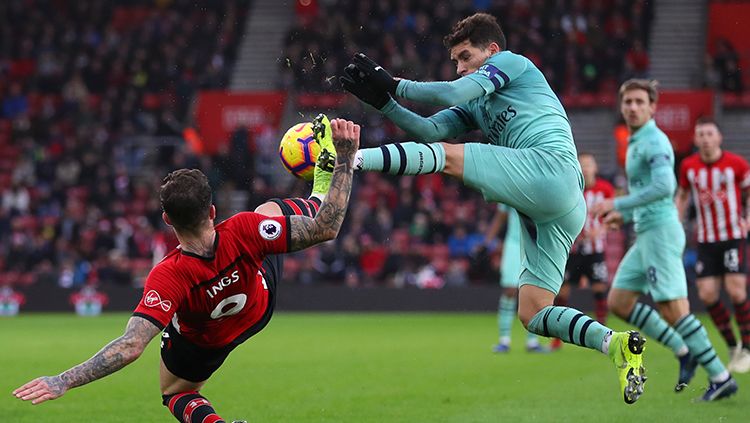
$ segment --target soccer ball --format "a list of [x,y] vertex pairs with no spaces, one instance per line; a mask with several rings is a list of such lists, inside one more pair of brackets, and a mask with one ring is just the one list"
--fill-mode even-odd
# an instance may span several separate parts
[[279,154],[282,164],[289,172],[295,176],[308,181],[313,179],[314,169],[320,150],[320,145],[315,139],[313,129],[313,124],[310,122],[299,123],[288,129],[281,140],[279,148]]

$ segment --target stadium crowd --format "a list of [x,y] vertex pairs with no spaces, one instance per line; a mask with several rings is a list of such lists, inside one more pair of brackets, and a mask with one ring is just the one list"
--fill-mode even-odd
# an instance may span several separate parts
[[397,75],[404,75],[416,80],[453,80],[456,76],[454,67],[446,58],[446,50],[442,44],[442,35],[448,33],[457,16],[465,16],[478,11],[485,11],[499,18],[505,32],[510,50],[527,56],[541,68],[554,90],[561,94],[613,92],[619,82],[631,77],[643,77],[648,73],[649,61],[647,52],[653,3],[643,0],[522,0],[495,2],[487,0],[453,1],[412,0],[407,1],[355,2],[321,2],[319,16],[325,16],[326,24],[321,25],[314,12],[299,14],[299,22],[289,31],[286,42],[285,60],[280,63],[282,72],[281,87],[306,91],[335,91],[339,89],[331,77],[346,65],[354,53],[362,51]]
[[[155,188],[169,169],[200,166],[210,176],[222,219],[232,210],[252,207],[267,197],[306,196],[309,188],[300,182],[288,188],[275,182],[269,163],[278,165],[275,153],[279,133],[274,127],[253,137],[254,166],[231,159],[248,155],[247,132],[237,130],[231,151],[218,157],[195,157],[178,148],[163,147],[146,169],[143,157],[131,151],[126,141],[140,135],[179,136],[187,121],[191,99],[198,89],[227,87],[249,1],[196,3],[185,1],[76,2],[73,8],[62,8],[57,1],[14,1],[0,3],[0,153],[0,284],[55,283],[66,287],[100,283],[138,284],[156,260],[177,243],[163,222]],[[608,90],[623,78],[648,72],[647,43],[651,11],[646,1],[518,1],[498,3],[477,0],[473,2],[348,2],[344,5],[321,3],[329,24],[317,25],[302,15],[287,44],[288,63],[282,64],[281,86],[301,91],[340,90],[327,82],[359,46],[397,72],[421,79],[453,79],[455,69],[446,59],[441,37],[464,11],[486,9],[504,19],[509,35],[509,46],[537,60],[555,86],[574,91]],[[285,279],[302,283],[333,282],[352,286],[378,284],[431,288],[475,282],[496,283],[501,246],[493,243],[488,257],[475,257],[495,208],[456,181],[437,175],[397,178],[371,173],[358,176],[350,211],[338,241],[291,256],[286,262]],[[397,129],[374,114],[365,114],[354,100],[345,112],[365,125],[363,145],[376,145],[399,134]],[[368,27],[352,28],[351,21],[371,22]],[[386,28],[386,37],[372,36]]]
[[31,283],[40,278],[67,286],[108,281],[127,283],[150,269],[154,259],[175,243],[161,221],[159,204],[154,189],[167,169],[197,164],[182,154],[163,154],[152,173],[138,174],[124,140],[137,135],[179,136],[196,89],[226,87],[249,2],[245,0],[200,3],[182,0],[103,2],[89,0],[72,2],[15,0],[0,2],[0,191],[0,285]]

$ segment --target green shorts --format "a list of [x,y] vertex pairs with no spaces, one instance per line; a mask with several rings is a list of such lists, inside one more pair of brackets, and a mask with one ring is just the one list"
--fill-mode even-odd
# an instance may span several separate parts
[[520,244],[516,242],[509,242],[506,240],[503,245],[503,249],[501,261],[500,278],[500,286],[504,288],[517,288],[521,270],[521,255]]
[[561,153],[534,148],[524,149],[512,149],[488,144],[468,143],[464,145],[464,183],[481,192],[487,201],[507,204],[519,212],[521,223],[521,264],[519,285],[532,284],[557,294],[562,283],[568,255],[573,242],[583,228],[586,216],[586,207],[583,195],[583,180],[579,165],[563,158]]
[[627,252],[621,262],[614,277],[613,288],[645,293],[650,295],[655,302],[668,301],[687,297],[687,282],[682,257],[685,244],[685,234],[682,226],[678,220],[670,220],[636,235],[636,241]]

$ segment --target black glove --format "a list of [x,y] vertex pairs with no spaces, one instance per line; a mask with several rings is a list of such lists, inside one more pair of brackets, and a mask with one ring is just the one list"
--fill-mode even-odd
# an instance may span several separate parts
[[345,75],[341,76],[339,79],[343,87],[362,101],[374,107],[379,110],[385,106],[389,101],[391,97],[387,91],[379,89],[366,83],[364,79],[364,75],[354,64],[350,64],[345,69]]
[[392,95],[396,96],[396,91],[399,81],[394,78],[389,72],[362,53],[357,53],[354,57],[354,63],[360,71],[364,73],[364,80],[369,84],[373,85],[380,90],[386,91]]

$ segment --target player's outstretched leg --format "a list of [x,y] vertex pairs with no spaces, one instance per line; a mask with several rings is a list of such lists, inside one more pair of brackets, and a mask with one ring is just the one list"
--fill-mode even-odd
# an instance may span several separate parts
[[712,401],[728,397],[737,392],[738,388],[736,382],[719,359],[708,337],[706,330],[697,318],[692,313],[685,316],[675,323],[675,329],[681,336],[695,358],[701,366],[703,366],[709,375],[709,386],[702,397],[703,401]]
[[186,423],[193,422],[216,423],[223,423],[226,421],[217,415],[210,402],[197,391],[191,391],[168,395],[163,395],[163,405],[167,406],[171,412],[179,422]]
[[548,306],[541,309],[528,323],[528,329],[533,332],[546,337],[557,337],[564,342],[586,347],[597,350],[609,355],[617,368],[620,387],[624,401],[629,404],[635,403],[643,392],[643,387],[646,379],[642,359],[645,340],[638,332],[615,332],[579,311],[573,308],[557,306]]
[[440,142],[431,144],[412,142],[396,143],[383,145],[378,148],[371,148],[359,150],[355,155],[354,164],[356,170],[374,171],[398,175],[416,175],[442,172],[445,168],[446,160],[445,149]]
[[674,388],[676,392],[680,392],[687,386],[694,376],[697,365],[697,361],[689,354],[689,349],[681,337],[659,314],[655,309],[648,305],[638,302],[635,305],[626,320],[631,324],[639,328],[646,336],[657,341],[673,351],[679,362],[679,370],[678,381]]

